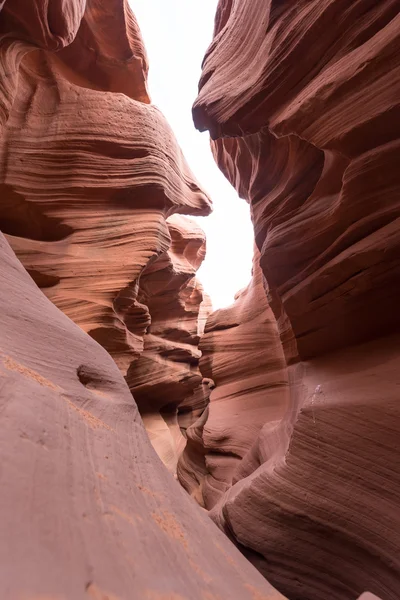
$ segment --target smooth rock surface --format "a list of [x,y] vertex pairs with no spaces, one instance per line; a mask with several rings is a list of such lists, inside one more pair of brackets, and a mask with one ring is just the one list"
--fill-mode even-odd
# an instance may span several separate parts
[[[257,454],[261,467],[250,464],[245,477],[232,487],[213,510],[213,518],[242,545],[257,553],[256,565],[274,585],[290,598],[316,600],[330,595],[336,599],[350,600],[367,588],[386,600],[395,600],[398,595],[400,576],[400,526],[398,508],[400,496],[400,475],[398,467],[400,452],[399,426],[400,338],[398,334],[290,367],[292,407],[276,431],[262,430],[258,442]],[[277,444],[288,431],[293,430],[288,448]]]
[[216,598],[284,600],[261,576],[178,485],[164,467],[152,448],[129,390],[111,357],[43,295],[18,261],[4,238],[0,233],[0,400],[2,425],[0,429],[0,515],[0,597],[5,600],[86,600],[92,598],[99,600],[210,600]]

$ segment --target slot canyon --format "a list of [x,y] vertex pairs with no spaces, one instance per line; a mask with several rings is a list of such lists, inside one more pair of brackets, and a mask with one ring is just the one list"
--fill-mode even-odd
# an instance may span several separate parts
[[208,292],[196,275],[206,255],[206,237],[196,218],[210,215],[213,200],[193,174],[165,117],[149,97],[147,54],[131,0],[0,0],[0,600],[400,600],[400,310],[400,41],[400,0],[216,0],[214,35],[204,57],[197,99],[193,98],[193,126],[210,138],[210,150],[220,170],[249,208],[254,229],[254,255],[251,281],[230,306],[214,310]]

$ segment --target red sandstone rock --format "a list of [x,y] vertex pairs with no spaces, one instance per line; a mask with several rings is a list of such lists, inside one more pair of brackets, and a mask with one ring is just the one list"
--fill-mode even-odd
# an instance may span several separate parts
[[[178,432],[177,407],[185,404],[186,425],[205,404],[198,367],[198,338],[207,309],[201,309],[200,326],[197,322],[203,293],[193,276],[204,254],[204,240],[197,227],[176,217],[166,220],[174,211],[206,215],[211,205],[190,174],[172,134],[160,113],[148,104],[145,54],[136,25],[125,1],[33,2],[28,10],[18,1],[6,4],[0,20],[1,118],[0,225],[33,279],[28,276],[0,233],[0,399],[3,425],[0,429],[1,479],[1,561],[0,596],[6,600],[47,598],[174,599],[248,598],[283,599],[236,550],[170,476],[153,451],[131,394],[110,356],[95,342],[96,338],[109,350],[123,373],[131,370],[132,362],[141,355],[141,377],[152,376],[151,384],[129,380],[146,410],[150,396],[155,416],[161,412],[171,432]],[[160,386],[172,397],[160,404]]]
[[[399,202],[400,172],[395,168],[399,155],[400,119],[399,97],[400,83],[400,18],[397,0],[347,2],[338,0],[302,0],[294,4],[262,0],[243,0],[239,2],[221,2],[216,24],[216,35],[205,60],[200,94],[193,110],[198,128],[209,128],[213,137],[221,138],[214,144],[217,160],[241,193],[252,205],[257,243],[262,255],[261,262],[269,287],[277,293],[289,318],[301,358],[306,358],[381,335],[400,325],[400,317],[396,308],[399,283]],[[223,140],[222,136],[234,134],[242,137]]]
[[[208,508],[212,507],[237,476],[237,470],[240,462],[250,449],[262,427],[267,424],[272,427],[282,418],[289,404],[286,367],[275,320],[265,296],[262,273],[258,265],[259,256],[256,250],[251,285],[237,295],[235,303],[230,307],[217,311],[208,319],[200,347],[202,354],[200,365],[203,376],[212,380],[215,386],[211,393],[207,418],[201,417],[199,423],[192,426],[194,431],[188,431],[188,435],[195,443],[199,433],[199,424],[201,423],[201,443],[204,449],[200,461],[204,466],[205,481],[200,480],[204,502]],[[187,465],[186,450],[180,461],[178,475],[184,487],[193,493],[193,480],[198,480],[198,468],[194,472],[189,455]],[[187,453],[193,453],[190,446]]]
[[[289,370],[290,406],[275,428],[267,423],[238,467],[239,476],[211,512],[215,520],[240,546],[248,557],[284,594],[297,600],[352,600],[367,588],[385,600],[398,600],[400,585],[400,524],[398,506],[400,491],[399,393],[400,377],[398,294],[400,290],[399,173],[400,93],[400,27],[398,2],[392,0],[347,2],[339,0],[276,2],[272,0],[219,1],[215,37],[207,53],[194,116],[198,128],[210,130],[214,155],[223,172],[250,204],[268,300],[276,318]],[[229,372],[234,390],[244,375]],[[216,329],[225,322],[218,313],[211,317]]]
[[[385,600],[394,600],[398,594],[400,565],[399,561],[400,537],[397,505],[400,486],[397,459],[400,454],[398,392],[400,365],[399,350],[400,336],[385,338],[291,367],[290,375],[293,410],[300,408],[287,452],[276,453],[274,460],[267,461],[232,487],[213,512],[215,520],[230,532],[239,543],[266,558],[256,565],[287,597],[315,599],[330,595],[339,599],[349,599],[366,589],[371,589]],[[281,436],[279,429],[272,436],[263,430],[258,443],[261,450],[275,448]],[[284,432],[292,424],[287,416],[282,422]],[[316,573],[324,573],[322,577],[316,579]]]
[[[187,166],[173,134],[161,113],[150,104],[146,89],[147,61],[139,30],[127,3],[120,0],[90,0],[83,2],[52,2],[48,13],[46,3],[34,2],[28,12],[18,3],[8,2],[1,14],[0,31],[3,35],[0,51],[2,71],[0,98],[4,126],[0,147],[0,228],[35,281],[58,307],[108,350],[124,374],[143,351],[145,334],[152,321],[160,321],[155,302],[151,308],[145,304],[141,279],[158,270],[171,245],[174,254],[173,269],[183,271],[176,276],[169,296],[184,294],[191,309],[186,310],[193,322],[179,325],[190,349],[178,350],[167,333],[162,353],[181,352],[181,359],[168,362],[176,365],[180,381],[198,359],[196,320],[202,298],[201,288],[191,280],[204,255],[203,249],[193,252],[194,263],[186,273],[181,265],[189,265],[191,258],[184,255],[203,238],[194,224],[180,247],[173,238],[177,229],[165,220],[174,212],[205,215],[210,212],[210,201],[198,186]],[[174,405],[169,424],[183,442],[176,423],[176,405],[186,397],[182,395],[163,404]],[[202,379],[198,373],[184,384],[188,397],[196,392]],[[154,337],[146,336],[146,355],[159,351],[150,348],[151,340],[157,344],[163,333],[156,332]],[[156,414],[165,435],[169,455],[171,434],[164,420]],[[164,331],[176,327],[166,322],[178,316],[164,314]],[[163,456],[168,464],[175,464],[179,448],[173,448],[173,457]],[[175,372],[163,371],[173,388]]]
[[188,427],[193,419],[188,413],[204,410],[207,402],[203,392],[202,379],[198,366],[200,356],[198,316],[203,297],[202,287],[193,276],[205,256],[205,240],[203,231],[192,221],[184,217],[174,215],[167,220],[171,241],[170,249],[146,267],[141,277],[138,301],[149,309],[151,317],[151,323],[144,338],[144,349],[139,358],[133,362],[128,371],[127,381],[137,403],[151,440],[166,465],[175,473],[177,460],[185,444],[185,439],[181,433],[178,421],[178,410],[185,414]]
[[0,560],[1,564],[0,593],[2,600],[58,598],[65,600],[109,599],[116,600],[189,598],[195,600],[222,598],[284,600],[256,571],[177,484],[159,460],[150,444],[131,394],[111,357],[93,340],[55,307],[40,291],[15,257],[4,238],[0,233],[0,403],[1,407],[0,448],[1,472]]
[[[221,1],[217,16],[217,35],[205,65],[204,87],[194,114],[200,127],[209,126],[214,138],[232,134],[239,137],[214,141],[214,152],[221,167],[251,205],[269,303],[277,318],[282,350],[270,309],[261,294],[260,272],[232,309],[211,315],[204,339],[206,381],[200,382],[196,344],[203,319],[202,290],[193,277],[203,244],[197,232],[165,219],[174,212],[206,214],[210,204],[193,179],[162,116],[149,102],[146,86],[147,63],[138,28],[127,4],[121,0],[32,2],[0,1],[0,90],[1,156],[0,224],[21,260],[48,297],[111,352],[138,397],[151,432],[157,422],[164,426],[159,444],[172,470],[185,432],[189,443],[179,469],[180,478],[199,503],[215,504],[211,515],[263,573],[296,600],[351,600],[368,588],[387,600],[397,600],[399,587],[398,350],[398,218],[398,2],[301,1],[295,4],[263,0]],[[154,454],[127,386],[106,353],[41,294],[0,236],[0,400],[3,406],[0,439],[2,491],[0,592],[5,599],[163,598],[167,599],[280,598],[181,491]],[[272,415],[268,383],[276,387],[283,382]],[[284,370],[283,349],[289,363],[309,360]],[[209,407],[198,417],[215,382]],[[285,386],[289,378],[291,395],[288,407]]]

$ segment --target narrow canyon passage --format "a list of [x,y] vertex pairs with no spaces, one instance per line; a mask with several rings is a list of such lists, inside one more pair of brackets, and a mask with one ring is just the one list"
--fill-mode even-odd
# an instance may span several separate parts
[[214,0],[207,0],[198,4],[184,0],[151,0],[131,0],[131,6],[137,18],[144,40],[149,59],[149,86],[152,102],[160,108],[170,124],[191,169],[213,201],[213,212],[206,217],[194,217],[206,235],[207,251],[203,262],[199,268],[197,275],[211,299],[214,310],[231,305],[237,292],[247,286],[251,277],[254,235],[248,204],[241,199],[219,169],[210,151],[209,136],[207,132],[201,133],[193,127],[192,105],[198,91],[198,84],[201,74],[201,65],[206,48],[212,41],[214,18],[218,2]]
[[8,600],[398,600],[400,596],[400,321],[397,307],[400,288],[400,149],[400,13],[398,0],[284,0],[208,0],[193,9],[185,1],[129,0],[0,1],[0,458],[0,599]]

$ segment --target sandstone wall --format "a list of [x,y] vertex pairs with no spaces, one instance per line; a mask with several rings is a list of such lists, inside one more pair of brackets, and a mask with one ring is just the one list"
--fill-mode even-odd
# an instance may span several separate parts
[[172,473],[187,438],[178,467],[180,481],[259,570],[291,600],[352,600],[367,588],[385,600],[399,598],[399,390],[398,243],[399,18],[397,1],[301,0],[295,3],[260,0],[220,0],[214,39],[205,62],[200,94],[194,113],[198,127],[212,131],[214,154],[221,168],[251,206],[257,247],[252,281],[231,308],[210,315],[200,347],[202,377],[198,342],[211,305],[194,276],[206,250],[204,236],[194,223],[175,214],[208,215],[210,202],[190,173],[171,130],[148,96],[146,55],[135,18],[125,0],[62,0],[42,1],[0,0],[0,230],[0,249],[1,559],[0,596],[6,600],[154,599],[175,600],[247,599],[283,600],[174,481],[151,447],[129,387],[136,397],[153,444]]
[[[266,297],[263,286],[263,277],[259,264],[259,254],[256,248],[251,283],[247,288],[238,293],[234,304],[230,307],[215,312],[209,317],[200,345],[201,352],[200,367],[203,376],[213,382],[208,409],[187,432],[189,440],[201,442],[202,451],[192,467],[193,449],[189,442],[179,462],[178,475],[183,486],[196,496],[195,489],[199,483],[205,505],[211,509],[243,469],[242,458],[248,454],[262,427],[274,429],[284,415],[289,405],[288,384],[286,366],[275,319]],[[203,472],[205,477],[199,479],[198,475]]]
[[262,577],[174,480],[153,450],[130,392],[120,372],[107,352],[53,305],[40,291],[26,272],[0,232],[0,402],[1,412],[0,445],[1,471],[0,562],[1,566],[0,593],[1,600],[134,600],[235,598],[239,600],[253,600],[256,596],[270,600],[285,600]]
[[[0,477],[1,481],[0,556],[0,597],[5,600],[96,600],[245,598],[251,600],[257,595],[272,600],[283,598],[256,571],[177,484],[152,449],[136,405],[121,371],[138,397],[151,433],[161,414],[169,428],[154,441],[171,470],[175,469],[171,448],[179,432],[177,414],[180,402],[182,432],[190,425],[207,402],[200,385],[198,341],[209,305],[194,275],[204,255],[205,237],[193,223],[172,213],[207,214],[211,204],[191,176],[170,129],[157,109],[150,105],[146,89],[147,64],[138,28],[126,1],[10,2],[0,2],[0,156],[0,225],[26,271],[0,232]],[[161,402],[161,386],[169,399]]]
[[[398,508],[400,490],[399,331],[400,252],[399,211],[400,56],[400,19],[398,2],[392,0],[347,2],[338,0],[279,2],[272,0],[221,0],[217,10],[215,36],[205,58],[199,96],[193,110],[196,127],[210,131],[215,159],[229,180],[250,204],[266,295],[276,320],[287,365],[291,401],[277,427],[263,426],[251,449],[242,457],[231,486],[212,509],[213,518],[238,544],[259,569],[290,599],[315,600],[325,597],[351,600],[367,588],[387,600],[398,599],[400,584],[400,522]],[[234,362],[231,372],[231,403],[245,378]],[[219,349],[214,346],[208,377],[219,373]],[[210,328],[224,327],[223,312],[210,316]],[[246,402],[242,403],[236,417],[241,424],[247,422]],[[262,391],[265,408],[272,398],[267,389]],[[213,477],[212,464],[201,475],[206,480]],[[254,352],[261,350],[263,342],[254,337]],[[263,359],[254,357],[253,368]]]
[[[203,231],[192,221],[183,216],[174,215],[166,220],[171,238],[171,247],[147,266],[141,275],[138,301],[147,308],[151,316],[151,322],[144,336],[144,348],[138,359],[132,362],[127,372],[127,381],[138,406],[153,445],[168,467],[175,473],[178,458],[186,442],[186,438],[182,435],[180,425],[184,431],[194,421],[198,411],[204,410],[208,401],[208,395],[204,394],[199,365],[200,351],[198,347],[200,336],[199,307],[203,304],[204,295],[203,288],[194,275],[205,255],[205,240]],[[204,306],[206,313],[211,309]]]
[[[192,223],[167,219],[174,213],[205,215],[211,211],[210,201],[201,190],[189,170],[171,130],[159,110],[150,104],[146,85],[147,61],[139,30],[127,2],[98,0],[59,2],[35,2],[29,4],[12,0],[3,5],[0,24],[1,54],[0,120],[2,127],[0,146],[0,227],[25,267],[50,300],[109,352],[125,376],[146,347],[146,355],[160,351],[145,335],[153,319],[157,320],[157,297],[167,312],[160,290],[167,284],[173,302],[190,305],[182,308],[181,334],[177,336],[168,331],[162,352],[180,353],[179,361],[171,361],[181,382],[184,371],[192,374],[179,398],[170,401],[171,414],[165,408],[164,419],[154,407],[144,406],[149,430],[160,429],[154,442],[168,466],[175,470],[177,449],[172,440],[177,403],[195,392],[201,378],[195,364],[198,357],[195,323],[203,295],[193,277],[204,255],[204,234]],[[178,311],[164,314],[164,332],[172,328]],[[153,289],[151,307],[146,302],[150,269]],[[173,370],[165,374],[166,379],[175,375]],[[182,341],[188,345],[186,350],[180,349]],[[134,391],[137,384],[129,382]]]

